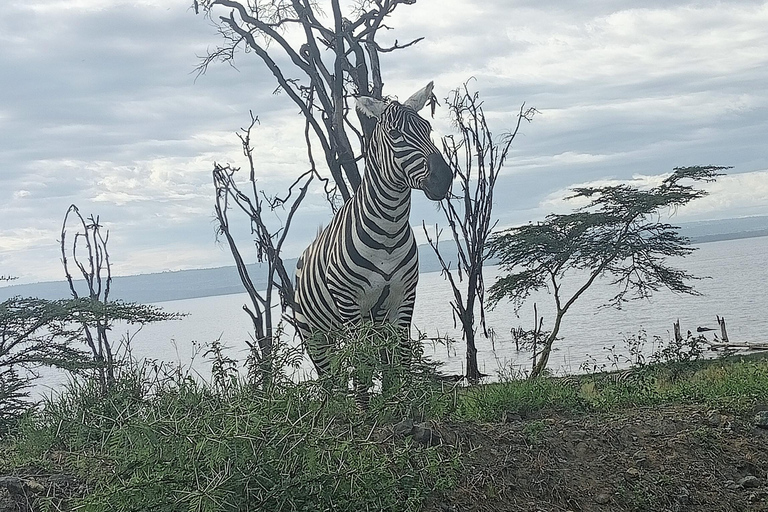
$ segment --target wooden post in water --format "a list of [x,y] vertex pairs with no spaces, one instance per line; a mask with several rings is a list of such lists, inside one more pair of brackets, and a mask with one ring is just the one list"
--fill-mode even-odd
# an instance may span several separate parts
[[720,326],[722,342],[727,344],[729,342],[726,330],[725,320],[724,317],[720,317],[718,314],[716,317],[719,325]]
[[673,324],[673,328],[674,336],[675,341],[679,343],[683,341],[683,339],[680,330],[680,324],[679,317],[676,322]]

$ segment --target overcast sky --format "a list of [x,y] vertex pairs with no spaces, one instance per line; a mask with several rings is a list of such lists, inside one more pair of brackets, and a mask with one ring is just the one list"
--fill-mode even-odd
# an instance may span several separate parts
[[[238,54],[235,68],[220,63],[196,79],[198,59],[221,41],[210,21],[190,10],[191,0],[4,0],[0,17],[0,275],[19,276],[18,283],[62,278],[58,241],[64,211],[74,202],[84,214],[96,214],[110,231],[110,251],[115,275],[227,265],[233,263],[227,248],[215,242],[211,177],[212,162],[243,164],[235,131],[248,123],[249,108],[262,120],[255,133],[257,166],[263,188],[278,193],[307,166],[300,120],[288,97],[272,95],[274,79],[253,54]],[[561,201],[569,186],[627,180],[651,184],[675,166],[709,164],[734,166],[728,175],[709,187],[711,195],[676,213],[676,222],[768,214],[768,2],[590,1],[585,3],[499,0],[420,0],[413,6],[401,6],[389,25],[395,28],[380,37],[383,42],[425,37],[416,47],[383,56],[384,93],[404,99],[433,79],[439,99],[473,75],[496,134],[512,128],[522,102],[542,112],[522,128],[498,187],[496,211],[503,225],[527,222],[573,206]],[[310,196],[306,211],[286,249],[286,256],[297,256],[329,214],[319,189]],[[436,209],[420,194],[414,194],[413,225],[441,220]],[[438,134],[451,131],[443,108],[432,123]]]

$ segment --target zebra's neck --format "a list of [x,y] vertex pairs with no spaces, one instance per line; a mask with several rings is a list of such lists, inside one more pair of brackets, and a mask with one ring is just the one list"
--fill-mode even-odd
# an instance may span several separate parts
[[370,222],[374,226],[377,233],[394,237],[398,237],[402,235],[405,228],[409,228],[409,219],[411,203],[411,188],[395,186],[380,179],[381,173],[376,162],[366,162],[366,169],[360,186],[356,194],[355,203],[359,211],[360,218]]

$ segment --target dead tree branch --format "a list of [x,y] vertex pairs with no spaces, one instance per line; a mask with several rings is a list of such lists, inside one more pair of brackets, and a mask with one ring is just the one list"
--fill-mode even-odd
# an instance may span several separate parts
[[[463,337],[467,345],[467,377],[470,382],[477,382],[481,376],[477,363],[475,339],[475,310],[477,305],[480,316],[479,322],[485,336],[488,337],[485,319],[485,285],[483,277],[483,265],[489,257],[486,244],[496,223],[492,218],[493,196],[498,177],[523,120],[531,121],[537,110],[531,108],[525,109],[524,103],[520,108],[514,130],[504,135],[499,142],[495,141],[488,125],[478,93],[469,90],[468,81],[446,98],[454,126],[459,131],[458,136],[450,135],[443,138],[443,148],[449,164],[454,172],[454,187],[459,186],[458,193],[452,193],[440,203],[453,239],[455,252],[451,251],[452,259],[447,258],[440,252],[445,249],[439,245],[439,233],[432,239],[424,225],[424,232],[441,265],[443,273],[450,283],[454,296],[451,304],[455,319],[461,325]],[[450,263],[456,261],[453,269]]]

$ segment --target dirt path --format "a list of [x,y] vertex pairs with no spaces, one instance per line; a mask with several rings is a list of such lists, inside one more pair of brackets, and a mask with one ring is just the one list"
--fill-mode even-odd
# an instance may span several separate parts
[[445,439],[458,438],[470,451],[465,458],[467,473],[457,490],[441,502],[432,504],[430,509],[446,511],[768,511],[768,430],[756,427],[753,414],[736,416],[689,406],[660,406],[600,415],[555,416],[524,420],[511,414],[502,425],[445,425],[437,428]]

